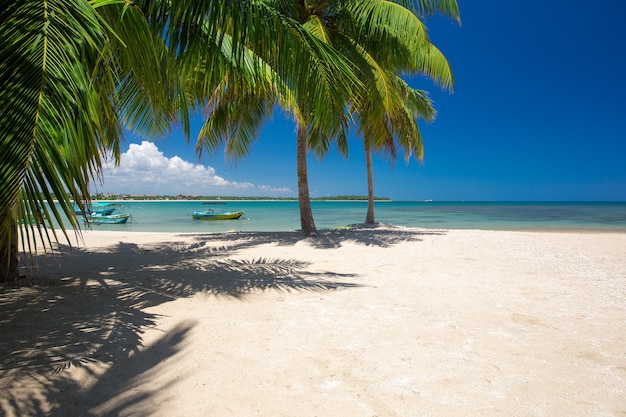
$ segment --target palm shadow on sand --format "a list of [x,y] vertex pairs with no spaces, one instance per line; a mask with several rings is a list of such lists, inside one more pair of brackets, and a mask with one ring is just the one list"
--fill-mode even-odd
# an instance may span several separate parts
[[[422,235],[439,233],[403,229],[351,228],[325,231],[315,238],[305,238],[298,232],[201,234],[172,242],[143,245],[121,242],[94,252],[82,249],[61,248],[63,255],[52,260],[41,258],[39,273],[32,278],[36,285],[14,289],[4,288],[0,292],[0,389],[5,395],[0,401],[0,415],[46,415],[55,416],[86,415],[104,401],[124,394],[122,401],[107,411],[106,415],[118,415],[120,411],[133,405],[150,415],[149,393],[128,391],[131,381],[175,354],[194,323],[185,321],[147,349],[142,350],[141,334],[147,328],[156,326],[158,317],[145,312],[146,308],[201,292],[220,297],[242,298],[254,291],[304,292],[311,291],[320,293],[357,287],[356,275],[329,271],[311,272],[307,261],[275,258],[245,259],[233,257],[240,250],[265,244],[292,245],[304,241],[318,249],[336,248],[348,242],[364,245],[386,247],[405,241],[421,240]],[[74,367],[99,381],[93,387],[83,387],[64,370]],[[110,378],[116,381],[115,387],[106,383]],[[102,375],[103,364],[111,367]]]

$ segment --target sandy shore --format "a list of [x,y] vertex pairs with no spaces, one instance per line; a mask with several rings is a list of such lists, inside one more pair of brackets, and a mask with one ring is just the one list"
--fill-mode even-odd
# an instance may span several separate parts
[[626,234],[465,231],[437,231],[383,227],[375,229],[329,231],[314,239],[305,239],[298,232],[194,235],[88,232],[77,252],[46,260],[42,256],[31,286],[0,289],[0,416],[380,416],[626,416]]

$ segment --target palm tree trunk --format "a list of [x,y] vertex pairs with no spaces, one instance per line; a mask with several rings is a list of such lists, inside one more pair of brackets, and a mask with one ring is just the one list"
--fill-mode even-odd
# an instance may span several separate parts
[[364,138],[364,142],[366,161],[367,174],[368,192],[368,207],[365,222],[365,224],[371,225],[375,224],[374,211],[374,197],[373,176],[372,157],[372,153],[369,141],[367,138]]
[[[17,224],[14,225],[10,235],[0,237],[0,282],[17,282],[19,275],[18,264],[19,266],[18,257]],[[7,215],[6,211],[3,215]]]
[[298,192],[301,221],[301,226],[303,233],[307,236],[317,236],[317,231],[314,222],[311,206],[308,183],[307,162],[307,130],[298,122],[297,131],[297,163],[298,185]]

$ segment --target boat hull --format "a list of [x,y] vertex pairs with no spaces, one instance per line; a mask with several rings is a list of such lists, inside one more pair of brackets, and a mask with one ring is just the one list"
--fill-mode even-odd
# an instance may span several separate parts
[[131,214],[126,213],[124,214],[98,215],[89,215],[85,217],[85,222],[93,224],[125,224],[131,218]]
[[245,212],[244,210],[233,212],[214,212],[210,210],[205,211],[194,211],[191,216],[193,220],[233,220],[241,218]]

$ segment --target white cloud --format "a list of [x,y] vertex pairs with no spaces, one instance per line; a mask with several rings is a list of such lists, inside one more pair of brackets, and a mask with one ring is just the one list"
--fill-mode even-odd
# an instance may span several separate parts
[[250,182],[239,182],[229,181],[218,175],[213,167],[190,163],[177,156],[171,158],[165,157],[153,142],[144,141],[140,144],[130,144],[128,151],[121,155],[120,165],[115,167],[108,163],[104,171],[104,182],[92,191],[116,194],[199,195],[266,196],[280,196],[292,194],[290,189],[285,187],[279,188],[263,185],[257,185]]

